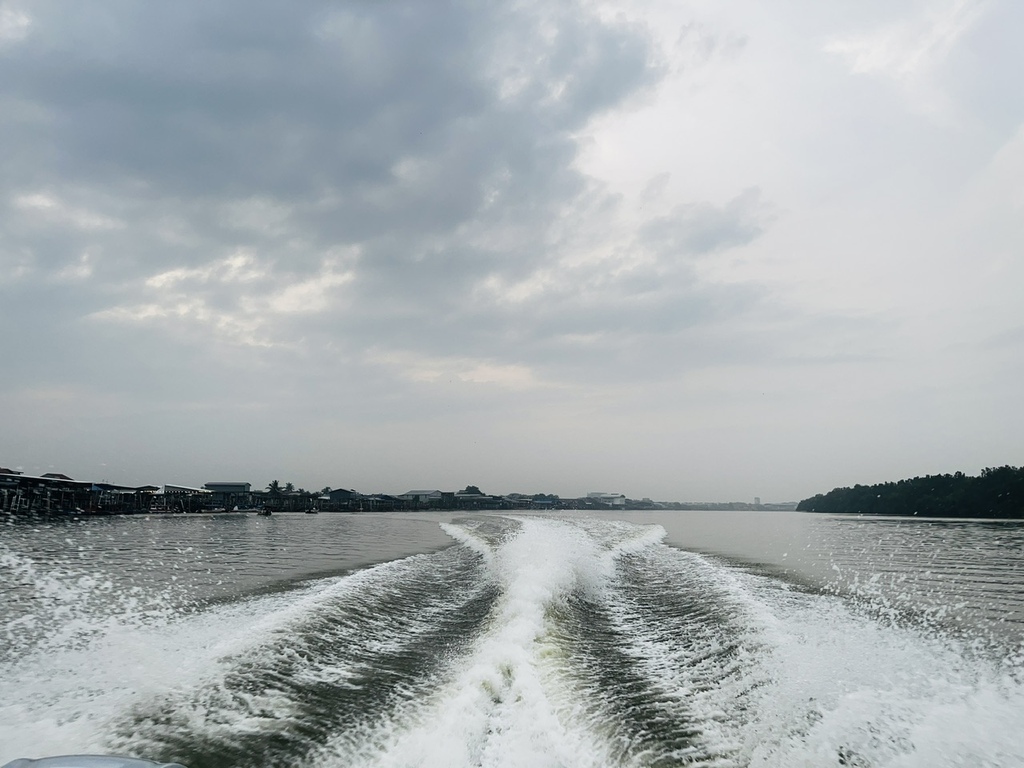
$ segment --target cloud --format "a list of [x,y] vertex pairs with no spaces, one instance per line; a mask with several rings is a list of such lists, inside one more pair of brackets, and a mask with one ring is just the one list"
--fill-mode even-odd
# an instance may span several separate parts
[[176,268],[153,275],[145,280],[145,287],[156,289],[169,289],[177,287],[184,282],[191,282],[205,284],[214,281],[225,283],[242,283],[255,281],[267,277],[268,273],[267,269],[259,264],[253,255],[244,251],[240,251],[227,257],[196,268]]
[[[19,285],[0,310],[9,328],[33,323],[31,335],[43,339],[57,332],[110,336],[116,327],[145,330],[153,343],[215,343],[251,348],[364,347],[408,341],[457,355],[466,332],[452,332],[477,281],[494,271],[527,274],[544,261],[542,234],[585,181],[571,167],[577,129],[593,116],[653,82],[648,43],[641,28],[599,22],[573,3],[540,6],[369,4],[340,8],[329,2],[280,11],[233,3],[187,10],[165,5],[144,11],[112,6],[92,11],[40,3],[34,7],[33,36],[0,63],[5,103],[19,105],[0,119],[0,140],[20,151],[4,155],[1,263]],[[54,297],[46,281],[88,278],[91,289]],[[60,309],[47,315],[34,310],[58,302]]]
[[148,300],[111,307],[90,314],[92,320],[139,324],[155,323],[171,334],[176,328],[192,336],[200,328],[222,343],[267,348],[296,342],[275,323],[280,316],[316,314],[327,311],[339,300],[339,290],[354,280],[351,265],[358,259],[356,254],[332,254],[324,258],[319,271],[310,277],[283,274],[274,271],[271,264],[243,249],[231,255],[196,267],[181,267],[161,272],[146,278],[133,290],[133,295],[143,294]]
[[704,24],[694,21],[688,21],[682,25],[673,47],[682,71],[690,71],[704,66],[716,58],[728,60],[738,56],[749,41],[745,35],[727,34],[718,33]]
[[58,271],[55,276],[57,280],[73,280],[78,281],[87,279],[93,274],[93,267],[88,253],[83,253],[80,257],[77,262],[68,265]]
[[38,218],[41,224],[48,226],[68,226],[87,231],[118,229],[124,227],[124,222],[88,209],[71,206],[53,196],[43,193],[32,193],[16,196],[13,202],[14,207],[25,214]]
[[[589,179],[574,165],[591,121],[647,92],[666,73],[649,31],[640,23],[596,15],[579,3],[448,4],[310,4],[287,10],[230,3],[186,10],[173,6],[96,13],[39,3],[30,40],[3,66],[20,68],[5,92],[22,110],[0,122],[0,132],[22,148],[4,169],[9,207],[0,259],[30,269],[7,316],[39,302],[47,276],[90,281],[91,290],[61,296],[61,309],[33,330],[42,338],[59,321],[69,336],[173,345],[183,356],[200,344],[245,368],[293,355],[309,370],[333,370],[330,360],[367,361],[365,350],[404,361],[388,368],[401,384],[410,370],[518,391],[567,384],[614,359],[618,376],[630,376],[627,364],[668,371],[708,357],[684,338],[690,330],[756,304],[750,289],[700,285],[692,259],[745,246],[758,237],[768,220],[759,190],[737,191],[723,204],[695,200],[633,222],[618,194]],[[694,26],[682,41],[711,55],[740,49],[740,43],[720,44],[712,31]],[[728,347],[723,330],[715,357]],[[40,361],[38,376],[55,375]]]
[[538,379],[534,371],[527,366],[501,363],[493,360],[451,357],[429,357],[415,353],[388,350],[384,351],[370,351],[366,358],[369,363],[391,368],[400,376],[414,382],[431,384],[455,381],[478,385],[492,385],[502,389],[517,391],[536,389],[548,386]]
[[910,80],[920,77],[945,58],[960,39],[979,19],[989,4],[986,0],[948,0],[943,8],[931,8],[917,16],[899,21],[866,34],[837,37],[826,44],[825,51],[846,58],[853,73],[882,75],[898,80]]
[[0,3],[0,52],[7,45],[21,42],[28,37],[32,24],[32,18],[26,11],[11,3]]
[[351,283],[355,278],[354,272],[348,271],[339,272],[326,264],[324,269],[315,277],[292,284],[274,294],[266,304],[268,311],[285,314],[322,312],[336,301],[337,289]]
[[[0,7],[0,147],[0,263],[0,325],[16,340],[0,373],[0,401],[11,415],[0,448],[56,450],[138,434],[140,423],[193,464],[229,455],[323,466],[346,458],[371,463],[367,439],[386,451],[406,435],[412,463],[425,435],[444,435],[444,448],[493,430],[486,449],[443,454],[478,460],[508,444],[495,436],[532,435],[522,451],[584,431],[588,458],[564,465],[575,472],[622,452],[617,437],[635,428],[630,445],[659,462],[721,429],[736,446],[746,423],[783,427],[809,445],[821,421],[869,423],[863,403],[883,400],[900,376],[912,382],[938,330],[986,339],[1020,325],[1013,255],[1019,251],[1019,112],[1012,81],[1018,54],[1008,5],[952,2],[893,23],[891,5],[781,11],[757,5],[631,3],[620,8],[585,2],[365,2],[136,4],[105,0],[86,5],[39,1]],[[978,121],[969,131],[904,114],[904,90],[962,94],[952,105]],[[65,392],[59,414],[31,406],[31,392]],[[990,312],[965,286],[997,284],[1002,298]],[[1005,35],[1001,60],[988,57],[993,26]],[[760,386],[783,407],[769,414]],[[900,83],[899,93],[877,84],[878,76]],[[982,268],[955,256],[971,248]]]
[[706,254],[749,243],[763,231],[765,213],[761,204],[761,191],[755,188],[744,191],[720,208],[706,202],[677,205],[668,216],[656,217],[644,224],[639,233],[643,241],[667,257],[689,257]]

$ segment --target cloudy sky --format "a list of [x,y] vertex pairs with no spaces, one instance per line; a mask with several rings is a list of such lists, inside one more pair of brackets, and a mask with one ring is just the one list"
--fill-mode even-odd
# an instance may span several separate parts
[[0,465],[128,484],[238,480],[399,492],[416,487],[581,494],[594,490],[679,500],[794,500],[838,486],[1024,462],[1024,48],[1024,5],[1014,0],[641,0],[613,3],[542,1],[181,2],[0,0]]

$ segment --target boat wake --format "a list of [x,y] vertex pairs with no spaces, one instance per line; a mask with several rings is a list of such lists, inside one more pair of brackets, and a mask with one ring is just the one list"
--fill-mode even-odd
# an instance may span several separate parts
[[149,620],[124,610],[88,634],[70,633],[64,643],[39,644],[0,663],[0,761],[45,750],[117,752],[201,768],[236,766],[533,766],[751,766],[779,768],[798,766],[916,767],[1024,765],[1024,684],[1021,658],[994,658],[929,628],[885,622],[835,595],[817,593],[664,545],[660,527],[581,519],[481,516],[443,526],[456,545],[437,553],[410,557],[290,589]]

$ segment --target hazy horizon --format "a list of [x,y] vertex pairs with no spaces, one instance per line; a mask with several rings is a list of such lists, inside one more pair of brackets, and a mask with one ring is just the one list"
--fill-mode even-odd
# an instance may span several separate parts
[[1018,85],[1024,6],[1004,0],[836,4],[731,2],[379,3],[134,3],[0,0],[0,315],[6,345],[0,364],[0,466],[136,485],[236,480],[392,492],[424,487],[582,496],[591,490],[677,501],[795,501],[842,486],[1024,463],[1024,300],[1024,94]]

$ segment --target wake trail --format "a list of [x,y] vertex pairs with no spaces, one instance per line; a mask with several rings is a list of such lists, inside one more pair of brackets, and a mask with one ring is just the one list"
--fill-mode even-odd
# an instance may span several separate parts
[[[433,554],[413,556],[273,594],[146,619],[70,630],[5,666],[22,698],[8,697],[0,707],[0,735],[20,751],[48,736],[71,751],[116,751],[203,768],[261,765],[270,768],[378,768],[462,766],[525,768],[810,767],[931,768],[1024,765],[1024,655],[992,660],[934,629],[884,621],[841,596],[803,591],[775,577],[667,546],[660,526],[526,515],[467,517],[442,526],[457,545]],[[63,585],[42,580],[37,588],[61,601]]]

